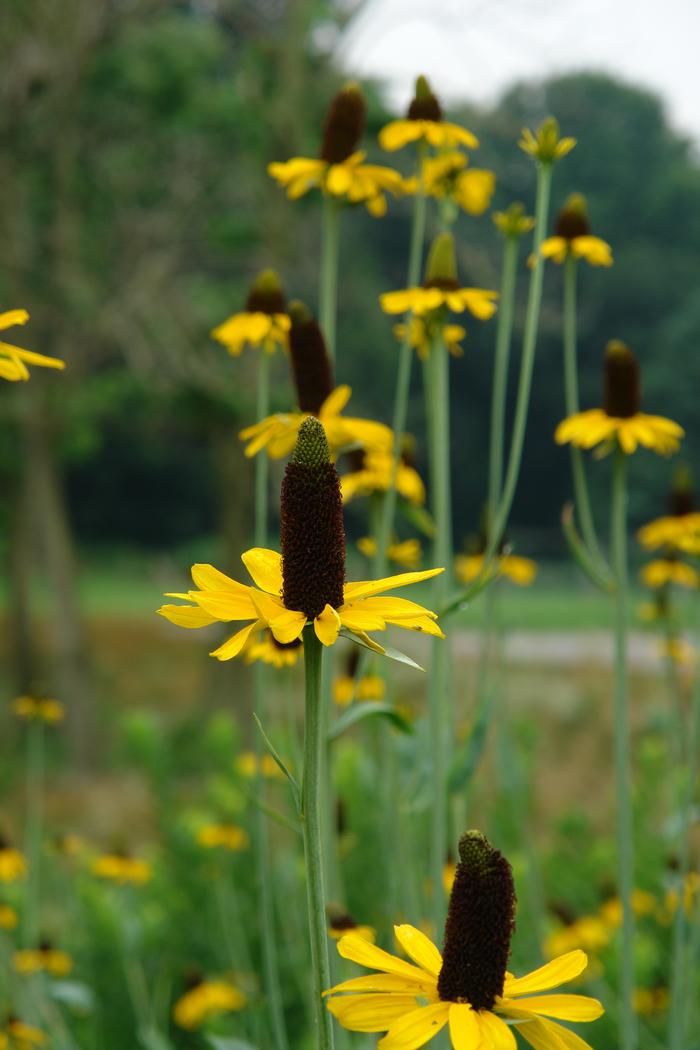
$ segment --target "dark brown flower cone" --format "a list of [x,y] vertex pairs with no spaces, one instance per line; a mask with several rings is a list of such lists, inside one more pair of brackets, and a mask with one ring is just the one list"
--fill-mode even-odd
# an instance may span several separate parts
[[290,360],[297,393],[297,403],[301,411],[318,415],[323,403],[333,390],[333,380],[332,367],[322,332],[318,323],[306,306],[296,299],[289,306],[291,325],[289,336]]
[[620,340],[611,340],[606,347],[604,365],[604,410],[608,416],[619,418],[631,418],[640,411],[641,401],[641,381],[639,365],[634,353]]
[[360,87],[351,83],[338,92],[332,101],[325,120],[320,157],[330,164],[342,163],[357,150],[364,131],[366,118],[366,105]]

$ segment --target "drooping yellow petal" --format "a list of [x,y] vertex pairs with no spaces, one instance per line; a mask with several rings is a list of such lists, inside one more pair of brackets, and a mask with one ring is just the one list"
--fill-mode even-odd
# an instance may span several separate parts
[[266,623],[262,620],[256,620],[256,621],[244,627],[215,650],[208,654],[223,662],[234,658],[240,653],[248,640],[251,634],[263,628]]
[[29,379],[30,375],[28,370],[21,360],[13,356],[10,358],[4,358],[0,357],[0,377],[10,381],[25,381]]
[[327,1007],[343,1027],[352,1031],[369,1032],[385,1032],[398,1020],[416,1008],[416,997],[411,995],[369,994],[334,998],[327,1001]]
[[[392,992],[403,993],[407,992],[407,982],[405,977],[393,974],[381,973],[375,973],[345,981],[324,992],[324,996],[347,992]],[[437,979],[426,972],[424,982],[411,982],[411,994],[417,994],[434,999],[437,995]]]
[[609,267],[613,265],[612,251],[610,245],[601,239],[594,236],[586,235],[573,238],[570,248],[575,256],[585,259],[591,265]]
[[487,1047],[491,1050],[517,1050],[517,1044],[511,1028],[507,1024],[494,1014],[488,1011],[481,1011],[477,1014],[479,1025],[481,1030],[482,1046]]
[[332,646],[337,640],[341,625],[341,621],[337,611],[331,605],[327,603],[322,612],[314,619],[314,630],[316,635],[324,646]]
[[443,572],[443,567],[426,570],[404,573],[374,581],[361,581],[345,584],[344,593],[346,601],[355,601],[360,598],[381,594],[383,592],[417,583],[433,577]]
[[347,385],[343,384],[335,388],[328,396],[323,403],[319,413],[319,417],[322,422],[339,414],[344,408],[348,402],[352,393],[352,389]]
[[552,994],[548,995],[518,998],[517,1007],[530,1011],[534,1014],[540,1014],[557,1019],[571,1021],[593,1021],[602,1015],[604,1011],[602,1006],[598,1000],[590,997],[574,994]]
[[24,309],[14,309],[0,313],[0,331],[16,325],[23,325],[29,320],[30,314]]
[[480,1025],[476,1014],[468,1004],[451,1003],[449,1013],[449,1031],[454,1050],[481,1050],[482,1046]]
[[329,169],[326,178],[325,185],[328,192],[335,196],[344,196],[350,187],[352,178],[352,171],[350,167],[342,163],[337,164],[332,164]]
[[65,369],[65,362],[60,359],[48,356],[14,346],[0,341],[0,352],[8,352],[15,359],[27,363],[61,370]]
[[545,239],[542,243],[540,250],[543,257],[548,258],[552,258],[555,262],[560,264],[564,262],[566,256],[568,244],[565,238],[560,236],[553,236]]
[[191,573],[193,581],[200,590],[225,591],[230,589],[232,593],[241,594],[248,592],[249,588],[228,576],[210,564],[204,563],[198,563],[192,566]]
[[345,603],[337,612],[343,626],[352,631],[371,631],[384,630],[387,622],[377,613],[364,607],[364,603],[361,601],[357,603]]
[[407,955],[417,964],[429,973],[437,977],[442,966],[442,956],[438,949],[426,935],[412,925],[406,924],[394,925],[394,932],[397,940]]
[[399,119],[389,123],[382,128],[378,137],[381,148],[386,151],[395,151],[407,144],[421,138],[423,134],[422,122],[405,119]]
[[426,981],[426,973],[417,967],[387,952],[354,933],[350,933],[340,939],[337,946],[339,954],[344,958],[370,969],[403,977],[407,980],[407,991],[411,990],[415,982],[422,983]]
[[240,592],[234,591],[195,591],[189,592],[188,598],[196,603],[203,609],[217,620],[224,622],[253,619],[257,618],[257,611],[252,599],[253,588],[248,588]]
[[216,618],[198,606],[188,605],[174,605],[170,604],[161,606],[156,612],[175,625],[186,628],[197,628],[209,625],[216,622]]
[[522,1025],[518,1025],[518,1030],[522,1037],[536,1050],[567,1050],[567,1046],[559,1036],[558,1032],[550,1028],[549,1024],[544,1021],[536,1019],[526,1019]]
[[441,1002],[420,1007],[404,1015],[391,1026],[387,1035],[377,1043],[377,1050],[416,1050],[426,1044],[448,1023],[450,1006],[449,1002]]
[[269,594],[277,596],[281,594],[283,585],[281,563],[281,555],[276,551],[263,548],[252,548],[244,553],[241,558],[252,579],[259,588]]
[[586,954],[582,951],[577,949],[552,960],[529,974],[519,978],[507,975],[503,992],[506,997],[527,995],[557,987],[573,980],[581,974],[586,968],[588,961]]

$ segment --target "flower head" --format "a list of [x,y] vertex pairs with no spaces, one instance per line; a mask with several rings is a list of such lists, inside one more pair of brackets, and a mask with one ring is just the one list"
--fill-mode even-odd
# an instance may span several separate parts
[[49,725],[55,725],[63,721],[65,714],[64,706],[57,700],[49,698],[39,698],[28,695],[23,695],[15,699],[12,706],[14,714],[20,719],[26,721],[39,721]]
[[557,218],[554,235],[544,240],[541,246],[541,253],[546,258],[552,258],[554,262],[561,264],[570,256],[576,259],[582,258],[594,266],[611,267],[613,262],[611,248],[608,243],[597,237],[591,235],[586,200],[580,193],[570,194]]
[[415,94],[410,104],[405,118],[392,121],[383,128],[379,135],[379,142],[382,148],[389,152],[397,150],[412,142],[423,142],[440,149],[462,147],[473,149],[478,147],[479,143],[475,135],[466,129],[443,120],[442,109],[425,76],[419,76],[416,81]]
[[290,360],[297,392],[298,412],[276,413],[241,431],[240,438],[247,443],[245,454],[250,458],[265,448],[270,458],[279,459],[289,454],[294,447],[302,422],[311,415],[317,417],[323,425],[332,451],[336,455],[346,448],[356,446],[387,451],[392,447],[393,435],[389,427],[378,422],[343,416],[342,411],[348,402],[352,392],[349,386],[334,387],[332,367],[323,335],[317,321],[303,303],[295,301],[290,304],[291,329],[289,335]]
[[[638,533],[638,538],[641,545],[650,551],[664,546],[673,549],[682,548],[686,540],[694,542],[700,534],[700,513],[696,509],[691,471],[687,464],[679,464],[674,473],[669,497],[668,514],[652,521],[641,528]],[[688,553],[693,553],[692,546]]]
[[328,932],[330,937],[337,941],[342,937],[351,933],[371,943],[376,940],[376,930],[369,925],[358,924],[354,918],[343,908],[339,905],[329,904],[326,908],[326,913],[328,924]]
[[13,966],[17,973],[25,976],[43,972],[55,977],[65,977],[70,973],[73,967],[73,959],[65,952],[54,948],[51,942],[44,940],[36,948],[19,950],[13,954]]
[[0,1029],[0,1050],[31,1050],[35,1047],[46,1045],[47,1037],[43,1031],[25,1023],[14,1015],[9,1015],[5,1023]]
[[277,348],[286,349],[290,324],[283,292],[278,276],[274,270],[268,269],[260,273],[251,287],[243,311],[235,314],[211,331],[212,337],[225,346],[232,356],[239,356],[246,346],[263,349],[266,353],[274,353]]
[[282,186],[286,187],[289,199],[297,199],[313,188],[320,188],[323,193],[337,198],[349,204],[364,203],[370,213],[380,218],[386,211],[386,192],[397,195],[403,192],[404,184],[400,174],[386,167],[364,164],[366,154],[357,149],[364,131],[366,108],[362,92],[357,84],[349,83],[333,98],[324,124],[323,137],[319,158],[295,157],[284,163],[275,162],[268,165],[268,173]]
[[[436,325],[440,323],[428,315],[411,315],[408,324],[402,323],[393,326],[393,334],[402,345],[406,339],[415,350],[422,361],[427,360],[435,343]],[[467,332],[463,326],[454,324],[441,325],[441,337],[449,353],[455,357],[463,357],[464,351],[460,341],[466,337]]]
[[435,569],[358,583],[345,583],[345,541],[339,478],[330,458],[327,437],[319,421],[310,416],[302,422],[293,458],[286,468],[281,495],[281,553],[258,548],[246,552],[242,559],[256,586],[252,587],[234,581],[209,565],[193,565],[192,576],[198,589],[171,596],[186,600],[184,605],[164,605],[158,612],[179,627],[201,627],[215,622],[250,621],[210,655],[225,661],[238,655],[252,635],[268,627],[276,639],[285,644],[301,637],[305,626],[312,623],[318,639],[328,647],[336,642],[342,628],[378,652],[385,651],[365,633],[385,629],[388,623],[442,637],[436,614],[405,598],[379,597],[383,592],[427,579],[444,570]]
[[23,854],[18,850],[12,847],[8,841],[0,836],[0,883],[13,883],[24,879],[27,874],[27,863]]
[[[537,573],[537,565],[533,560],[520,556],[504,553],[499,558],[497,564],[497,573],[509,579],[518,586],[525,587],[533,583]],[[455,574],[461,582],[468,584],[481,576],[484,566],[484,553],[479,553],[457,555],[455,559]]]
[[492,216],[495,225],[504,237],[517,239],[533,229],[535,222],[534,218],[526,215],[524,205],[519,202],[514,202],[504,212],[498,211],[494,212]]
[[[26,381],[31,377],[27,365],[33,365],[61,370],[65,368],[65,362],[59,359],[47,356],[0,341],[0,378],[10,381]],[[15,309],[0,313],[0,331],[18,325],[24,325],[29,319],[29,313],[23,309]]]
[[240,1010],[245,1007],[247,1001],[245,996],[232,982],[221,979],[206,980],[197,975],[188,981],[188,989],[177,1001],[173,1008],[173,1018],[176,1024],[183,1029],[190,1030],[199,1028],[212,1018],[221,1014]]
[[303,645],[301,638],[285,644],[277,641],[271,631],[268,630],[252,638],[246,646],[243,655],[246,663],[251,664],[259,660],[278,669],[294,666],[298,661],[303,651]]
[[[418,567],[421,561],[422,553],[420,541],[416,537],[401,541],[394,539],[388,544],[387,555],[390,561],[407,569],[414,569]],[[373,558],[377,551],[377,542],[374,537],[364,536],[357,541],[357,548],[368,558]]]
[[[550,1018],[579,1021],[594,1020],[604,1012],[597,1000],[582,996],[563,994],[549,996],[537,994],[574,979],[586,968],[587,960],[583,952],[574,950],[520,979],[506,971],[514,922],[515,897],[511,869],[506,859],[478,832],[471,831],[462,836],[447,920],[443,953],[417,928],[405,924],[394,928],[397,941],[412,961],[408,963],[351,934],[338,941],[339,955],[379,973],[351,979],[327,990],[328,1008],[345,1028],[357,1031],[388,1033],[377,1043],[380,1050],[407,1050],[425,1045],[447,1025],[454,1050],[516,1050],[513,1027],[537,1050],[559,1050],[571,1044],[569,1031]],[[576,1036],[576,1047],[591,1049]]]
[[388,491],[391,486],[395,467],[394,484],[399,495],[413,505],[419,506],[425,503],[425,486],[416,469],[401,456],[397,465],[390,452],[367,451],[356,459],[352,464],[354,469],[341,476],[341,488],[344,504],[359,496]]
[[4,904],[0,904],[0,929],[7,931],[15,930],[19,924],[19,916],[15,909],[8,905]]
[[520,148],[539,163],[545,165],[552,164],[570,152],[576,146],[576,139],[569,137],[561,138],[559,125],[555,117],[547,117],[534,134],[529,128],[523,128],[522,137],[518,144]]
[[250,841],[249,836],[246,830],[237,825],[228,823],[206,824],[197,831],[197,843],[205,849],[224,849],[231,852],[239,852],[247,849]]
[[638,361],[631,350],[619,340],[612,340],[607,344],[604,362],[604,390],[603,407],[578,413],[562,421],[555,431],[555,441],[559,444],[571,443],[586,450],[602,444],[605,452],[616,442],[625,454],[632,454],[639,444],[665,456],[676,451],[685,432],[677,423],[663,417],[648,415],[640,411],[641,399],[641,387]]
[[695,569],[690,565],[678,559],[678,556],[670,556],[653,560],[644,565],[640,571],[639,576],[641,581],[644,585],[653,589],[661,588],[669,584],[675,584],[684,588],[697,589],[700,584],[700,577]]
[[235,763],[236,771],[246,779],[253,779],[260,772],[263,777],[274,779],[279,779],[285,777],[280,768],[271,755],[267,753],[262,755],[259,763],[254,751],[245,751],[236,756]]
[[476,216],[483,214],[489,206],[495,189],[495,174],[489,170],[468,167],[468,157],[458,150],[452,150],[424,160],[422,167],[422,181],[425,193],[439,200],[449,199],[469,214]]
[[120,885],[142,885],[149,881],[152,875],[151,867],[146,861],[131,856],[123,852],[115,852],[99,856],[92,862],[92,873],[100,879]]
[[[496,310],[495,300],[499,297],[497,292],[471,287],[460,287],[457,277],[454,240],[451,234],[444,233],[437,236],[432,244],[426,269],[426,278],[423,286],[383,294],[380,298],[382,309],[388,314],[411,313],[422,316],[436,311],[461,313],[467,310],[480,320],[488,320]],[[440,316],[439,321],[444,325],[444,319]]]

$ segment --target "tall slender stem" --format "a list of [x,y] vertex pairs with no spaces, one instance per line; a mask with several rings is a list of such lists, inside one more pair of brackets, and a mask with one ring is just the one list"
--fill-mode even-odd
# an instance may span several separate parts
[[489,535],[500,497],[503,473],[503,451],[508,369],[513,323],[515,287],[518,253],[518,237],[507,235],[504,248],[495,351],[491,408],[488,503],[488,525]]
[[[430,458],[430,476],[433,516],[435,521],[434,564],[446,570],[434,579],[433,606],[440,609],[450,591],[452,555],[451,500],[450,474],[449,355],[440,331],[431,346],[429,362],[431,407]],[[430,672],[430,721],[433,768],[433,807],[431,831],[431,874],[435,928],[440,930],[444,921],[445,905],[442,878],[442,870],[448,854],[448,787],[449,749],[454,718],[451,690],[450,648],[447,639],[434,639]]]
[[637,1043],[636,1018],[633,1005],[634,981],[634,918],[632,908],[632,898],[634,871],[633,814],[630,784],[631,778],[626,647],[627,643],[628,594],[626,455],[618,445],[614,453],[611,510],[612,565],[616,584],[614,634],[614,677],[615,685],[614,708],[615,779],[618,810],[617,825],[619,890],[623,912],[620,972],[621,976],[620,1026],[621,1050],[635,1050]]
[[[564,264],[563,343],[565,400],[566,416],[572,416],[580,411],[578,380],[576,319],[576,287],[577,261],[570,253]],[[571,465],[574,490],[575,507],[580,523],[583,540],[594,559],[599,565],[605,565],[605,560],[598,541],[591,508],[582,451],[572,444],[570,448]]]
[[[400,347],[392,418],[393,446],[392,472],[389,486],[382,507],[376,539],[377,545],[374,567],[376,578],[386,575],[388,548],[391,539],[396,509],[396,479],[403,435],[406,425],[412,366],[413,350],[410,340],[410,314],[404,320],[406,333]],[[414,198],[407,275],[407,287],[413,287],[419,283],[425,233],[427,202],[422,175],[422,163],[425,150],[422,144],[417,152],[417,172],[419,187]]]
[[[259,903],[261,915],[262,955],[265,985],[269,1002],[270,1016],[276,1045],[285,1050],[288,1046],[281,989],[271,876],[269,832],[264,809],[256,806],[255,819],[255,861],[259,891]],[[266,547],[269,512],[269,460],[264,449],[255,459],[254,541],[257,547]],[[263,419],[269,414],[270,392],[270,356],[262,350],[258,358],[257,421]],[[266,687],[267,667],[261,660],[254,663],[254,710],[264,723],[267,691]],[[261,734],[255,733],[256,771],[256,791],[259,801],[265,803],[266,785],[262,770],[263,744]]]
[[41,891],[41,870],[43,827],[43,801],[45,726],[38,718],[29,722],[27,729],[26,816],[26,843],[25,848],[28,865],[28,887],[24,929],[25,944],[33,947],[37,939]]
[[315,1029],[314,1047],[320,1050],[333,1050],[333,1035],[331,1017],[324,1005],[321,993],[330,986],[330,970],[326,926],[321,834],[321,801],[323,738],[322,697],[321,693],[322,647],[312,625],[306,625],[303,634],[305,673],[305,706],[304,759],[301,820],[302,824],[306,870],[307,899],[313,978]]
[[510,451],[503,490],[484,557],[484,572],[488,571],[488,566],[497,551],[505,529],[518,482],[528,414],[542,295],[544,261],[540,250],[548,218],[552,171],[551,164],[540,164],[537,170],[537,186],[533,245],[534,261],[529,287],[519,382]]
[[337,282],[339,259],[339,238],[341,205],[337,198],[328,194],[323,197],[322,219],[321,263],[319,293],[319,320],[330,358],[335,360],[336,344]]

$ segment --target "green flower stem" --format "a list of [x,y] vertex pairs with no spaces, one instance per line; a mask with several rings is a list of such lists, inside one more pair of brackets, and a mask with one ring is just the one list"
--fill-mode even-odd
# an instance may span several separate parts
[[[576,288],[577,260],[569,253],[564,265],[563,339],[565,400],[566,415],[570,416],[579,412],[580,408],[578,382],[576,308]],[[571,443],[570,448],[571,465],[574,490],[575,508],[580,522],[583,541],[596,564],[607,571],[607,566],[596,533],[590,502],[582,451]]]
[[627,643],[628,592],[626,455],[618,445],[614,453],[611,510],[612,567],[616,583],[614,641],[614,679],[615,683],[614,710],[615,776],[618,809],[617,834],[619,890],[623,911],[620,976],[620,1050],[635,1050],[637,1043],[636,1017],[633,1005],[634,981],[634,918],[632,908],[632,898],[634,871],[633,814],[630,784],[631,777],[626,649]]
[[23,930],[26,946],[34,946],[38,938],[41,888],[41,870],[43,827],[43,796],[45,753],[45,727],[40,718],[29,722],[27,730],[26,785],[26,842],[25,849],[28,867],[28,880],[24,930]]
[[519,382],[510,452],[503,491],[484,559],[484,569],[496,553],[504,532],[518,482],[528,413],[543,287],[544,260],[541,254],[541,246],[547,226],[552,174],[552,165],[540,163],[537,170],[537,183],[533,251],[535,259],[529,287]]
[[[668,1044],[669,1050],[682,1050],[685,1045],[686,1003],[694,998],[692,989],[688,983],[688,976],[694,972],[696,947],[688,937],[685,904],[685,884],[690,868],[690,830],[693,814],[693,801],[697,780],[697,755],[700,733],[700,679],[696,678],[692,690],[687,731],[687,744],[683,746],[682,722],[678,722],[680,746],[683,752],[681,767],[683,771],[679,802],[678,859],[677,884],[678,901],[674,917],[672,936]],[[694,928],[699,928],[697,915]],[[697,632],[697,615],[696,611],[696,636]]]
[[[288,1045],[282,1000],[272,889],[269,834],[265,812],[262,807],[255,807],[255,862],[258,886],[262,939],[262,961],[271,1021],[276,1045],[285,1050]],[[269,512],[269,458],[264,450],[255,457],[254,541],[257,547],[266,547]],[[256,410],[258,421],[269,415],[270,393],[270,368],[271,356],[262,350],[258,359],[258,373]],[[254,711],[265,724],[267,689],[266,685],[267,667],[259,660],[254,663]],[[256,731],[254,748],[256,757],[256,796],[265,805],[266,785],[261,766],[264,751],[262,736]]]
[[[382,508],[377,536],[377,549],[374,566],[375,578],[383,578],[386,574],[389,546],[395,518],[397,494],[396,489],[396,479],[402,439],[406,426],[412,366],[413,350],[410,341],[411,314],[407,314],[404,320],[406,334],[400,346],[392,420],[393,442],[393,455],[391,480]],[[425,147],[420,145],[417,156],[417,172],[419,188],[414,198],[411,229],[409,257],[407,272],[407,288],[419,284],[425,234],[427,201],[421,173]]]
[[319,320],[331,361],[335,359],[336,341],[337,284],[339,260],[339,242],[341,202],[330,194],[326,194],[323,199],[322,216],[321,265],[319,292]]
[[330,970],[326,924],[321,840],[322,828],[321,806],[323,731],[321,680],[323,659],[322,646],[314,631],[313,624],[304,627],[303,636],[305,675],[305,709],[304,754],[301,821],[302,825],[306,871],[307,899],[313,979],[315,1027],[314,1048],[321,1050],[333,1050],[333,1035],[331,1017],[322,998],[322,992],[330,987]]
[[[453,736],[454,713],[451,685],[450,649],[448,640],[436,638],[433,643],[433,653],[430,668],[430,727],[433,773],[433,809],[431,823],[431,873],[434,921],[436,930],[440,930],[444,924],[445,906],[442,878],[442,870],[448,854],[448,778],[450,743]],[[449,355],[440,329],[430,349],[429,363],[431,408],[430,417],[430,478],[433,516],[435,521],[434,565],[445,569],[433,582],[433,608],[440,608],[450,591],[452,556],[450,470]]]
[[518,253],[518,237],[509,235],[505,241],[498,315],[493,376],[490,430],[488,517],[489,532],[500,499],[503,473],[503,451],[508,370],[513,323],[515,289]]

